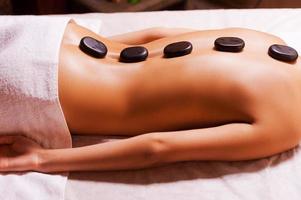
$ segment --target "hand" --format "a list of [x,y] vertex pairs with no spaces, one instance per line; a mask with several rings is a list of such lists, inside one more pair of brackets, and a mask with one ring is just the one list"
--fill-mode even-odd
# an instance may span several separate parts
[[39,160],[38,153],[44,150],[41,146],[32,140],[27,138],[23,136],[0,136],[0,172],[17,171],[29,171],[36,170],[39,164]]

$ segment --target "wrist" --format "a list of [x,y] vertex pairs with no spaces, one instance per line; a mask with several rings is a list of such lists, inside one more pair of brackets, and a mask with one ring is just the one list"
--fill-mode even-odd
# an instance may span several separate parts
[[40,151],[39,150],[36,154],[36,157],[34,167],[34,171],[42,172],[46,172],[45,173],[52,171],[49,168],[49,162],[51,159],[51,149],[44,149]]
[[67,148],[65,149],[45,149],[41,151],[38,152],[36,168],[36,171],[47,173],[56,172],[64,172],[69,171],[74,169],[74,168],[72,160],[74,157],[69,153],[72,153],[73,148]]

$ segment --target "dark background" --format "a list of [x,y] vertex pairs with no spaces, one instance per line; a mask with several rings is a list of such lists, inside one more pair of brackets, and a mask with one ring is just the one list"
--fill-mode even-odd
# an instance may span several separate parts
[[[73,13],[96,12],[126,12],[141,11],[164,10],[180,10],[203,9],[233,8],[296,8],[301,7],[301,1],[299,0],[0,0],[0,14],[62,14]],[[138,4],[133,2],[138,1]],[[129,3],[131,1],[134,3]]]

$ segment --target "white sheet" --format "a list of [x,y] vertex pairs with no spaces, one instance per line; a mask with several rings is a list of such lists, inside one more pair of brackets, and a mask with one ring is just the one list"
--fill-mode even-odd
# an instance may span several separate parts
[[[46,148],[66,148],[71,147],[71,137],[60,106],[58,98],[58,85],[57,81],[58,67],[58,58],[61,41],[64,31],[69,19],[65,17],[56,18],[24,16],[19,17],[7,16],[0,16],[1,27],[0,36],[0,135],[15,134],[20,134],[32,139],[39,143]],[[59,200],[64,198],[64,189],[67,179],[67,174],[58,175],[51,175],[33,172],[26,173],[14,173],[0,174],[0,200],[12,200],[16,199],[31,200],[39,199],[50,200]]]
[[[1,31],[0,32],[0,135],[15,134],[21,134],[34,140],[46,148],[67,148],[71,147],[71,137],[60,106],[58,98],[58,60],[61,41],[67,24],[70,19],[69,17],[23,16],[0,16]],[[68,173],[58,174],[46,174],[34,172],[26,173],[0,173],[0,200],[63,200]],[[98,29],[99,23],[94,23],[95,25],[91,27],[89,20],[85,20],[85,25],[92,29],[94,28]],[[0,148],[0,154],[3,153]]]
[[[157,168],[143,170],[93,173],[70,173],[65,196],[67,200],[90,200],[95,199],[110,200],[114,199],[123,200],[147,199],[206,200],[220,199],[239,200],[250,200],[259,199],[280,200],[284,199],[297,200],[301,199],[301,157],[300,146],[294,149],[265,159],[241,162],[193,162],[179,163]],[[301,52],[301,9],[275,9],[273,10],[224,10],[190,11],[135,13],[95,14],[85,15],[80,17],[90,17],[98,19],[103,23],[100,33],[107,36],[154,26],[185,27],[201,29],[211,29],[227,27],[247,27],[272,33],[281,37],[289,44]],[[74,137],[74,145],[80,145],[105,141],[100,137]]]

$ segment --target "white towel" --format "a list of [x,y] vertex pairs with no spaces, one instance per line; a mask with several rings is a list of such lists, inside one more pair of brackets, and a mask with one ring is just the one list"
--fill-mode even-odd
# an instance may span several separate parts
[[[70,19],[69,17],[29,16],[2,16],[0,19],[0,134],[21,134],[34,140],[46,148],[67,148],[71,147],[71,138],[58,98],[58,69],[59,53],[61,42],[66,26]],[[33,172],[27,173],[4,173],[0,174],[0,200],[16,200],[20,199],[25,200],[63,200],[67,178],[67,173],[63,174],[52,175]],[[101,23],[94,23],[94,28],[98,27]],[[86,19],[85,23],[89,26],[90,21]]]

